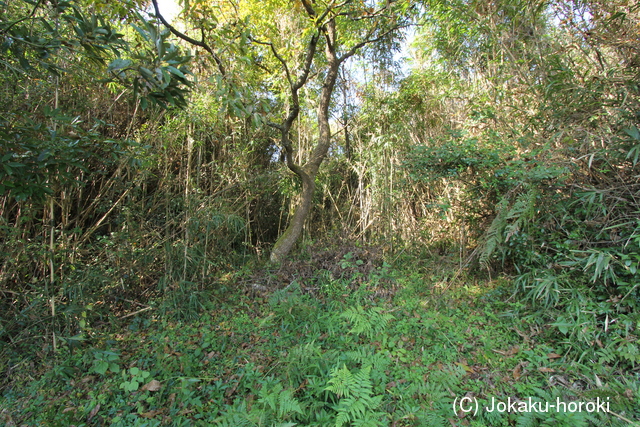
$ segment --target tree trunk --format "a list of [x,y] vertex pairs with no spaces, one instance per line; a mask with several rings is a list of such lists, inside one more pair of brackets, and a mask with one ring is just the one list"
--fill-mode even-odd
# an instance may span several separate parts
[[302,191],[293,215],[284,233],[279,237],[272,250],[270,257],[271,262],[278,263],[282,262],[290,252],[300,237],[302,233],[305,221],[311,209],[315,185],[315,178],[303,171],[297,175],[301,178],[302,184]]
[[[330,115],[329,111],[331,100],[342,63],[357,52],[361,47],[380,39],[385,35],[374,37],[373,28],[365,38],[342,55],[338,55],[338,49],[335,16],[319,28],[320,34],[325,38],[325,51],[327,63],[326,73],[318,102],[317,118],[319,131],[318,140],[307,163],[302,166],[293,163],[293,149],[288,138],[288,133],[299,112],[298,89],[306,82],[315,51],[315,43],[317,39],[313,40],[307,53],[305,72],[295,85],[291,85],[291,92],[292,106],[288,117],[282,125],[275,125],[282,133],[281,142],[286,151],[287,165],[302,180],[302,192],[292,218],[286,230],[275,244],[270,257],[272,262],[281,262],[289,253],[301,235],[305,221],[311,209],[316,177],[320,166],[327,154],[331,143]],[[317,15],[312,4],[306,0],[301,1],[310,17],[315,19]],[[284,66],[290,85],[292,81],[286,64],[282,58],[271,45],[274,54]],[[327,9],[325,17],[331,10]]]
[[318,107],[318,120],[319,134],[318,141],[307,164],[300,167],[289,161],[289,153],[287,153],[287,163],[289,167],[302,181],[302,190],[298,204],[295,208],[293,216],[285,231],[276,242],[270,256],[270,260],[275,263],[283,261],[290,252],[302,234],[304,224],[310,212],[315,188],[315,180],[320,166],[326,156],[331,143],[331,136],[329,108],[331,99],[342,61],[337,58],[333,42],[335,38],[335,23],[331,20],[327,25],[328,29],[325,35],[328,41],[326,51],[328,62],[328,71],[324,81]]

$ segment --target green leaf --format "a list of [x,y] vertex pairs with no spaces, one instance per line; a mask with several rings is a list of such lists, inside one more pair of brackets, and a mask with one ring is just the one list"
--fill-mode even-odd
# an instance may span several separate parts
[[551,324],[551,326],[553,326],[557,327],[560,332],[566,336],[570,328],[575,325],[567,322],[563,316],[559,316],[557,321],[556,322]]
[[111,71],[120,70],[128,67],[132,65],[132,61],[127,59],[118,58],[114,60],[108,65],[108,70]]
[[167,66],[166,69],[173,74],[178,76],[184,79],[186,79],[186,77],[184,73],[177,68],[173,66]]
[[110,366],[108,362],[104,361],[96,361],[94,365],[94,372],[99,373],[97,374],[103,375],[106,373]]
[[154,80],[154,76],[153,72],[149,69],[141,66],[139,69],[140,72],[145,79],[151,82],[155,81]]

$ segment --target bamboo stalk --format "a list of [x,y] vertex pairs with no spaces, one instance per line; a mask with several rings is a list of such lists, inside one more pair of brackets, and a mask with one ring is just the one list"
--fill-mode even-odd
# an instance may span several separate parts
[[[55,275],[54,261],[55,245],[55,238],[54,233],[55,229],[54,216],[54,202],[53,197],[50,197],[50,226],[49,255],[49,268],[51,289],[50,302],[50,307],[52,319],[52,326],[55,325],[55,319],[56,311],[54,291]],[[56,341],[55,328],[52,327],[52,339],[53,351],[57,352],[57,345]]]

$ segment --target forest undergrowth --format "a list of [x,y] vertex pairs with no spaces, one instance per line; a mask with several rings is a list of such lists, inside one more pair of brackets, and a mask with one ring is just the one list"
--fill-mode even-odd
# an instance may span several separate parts
[[150,309],[106,327],[86,325],[87,341],[60,346],[54,357],[39,361],[26,359],[12,368],[9,383],[4,382],[0,413],[2,424],[9,426],[194,426],[539,426],[629,426],[640,414],[637,366],[602,362],[593,346],[569,342],[565,325],[523,303],[511,301],[512,286],[509,279],[466,274],[439,258],[421,260],[403,255],[387,260],[373,249],[328,250],[318,255],[317,249],[279,269],[259,267],[225,275],[198,316],[190,320],[174,320]]

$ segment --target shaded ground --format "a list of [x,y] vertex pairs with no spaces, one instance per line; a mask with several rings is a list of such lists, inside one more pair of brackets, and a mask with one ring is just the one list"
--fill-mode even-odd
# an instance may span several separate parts
[[[8,426],[34,425],[137,426],[182,425],[261,426],[430,426],[625,425],[639,415],[637,373],[584,360],[578,363],[566,357],[559,332],[505,302],[501,286],[495,282],[450,285],[445,293],[440,293],[417,272],[394,273],[376,253],[364,249],[346,248],[344,253],[319,253],[309,260],[286,265],[277,271],[256,273],[234,291],[219,292],[197,322],[182,323],[157,320],[151,310],[131,319],[124,333],[94,335],[93,339],[71,353],[67,347],[41,376],[29,372],[28,366],[2,397],[0,421]],[[607,402],[612,413],[551,411],[489,412],[493,398],[500,402],[530,402]],[[467,406],[453,406],[462,399],[479,407],[477,414],[466,412]],[[259,289],[251,296],[242,290],[248,288]]]

